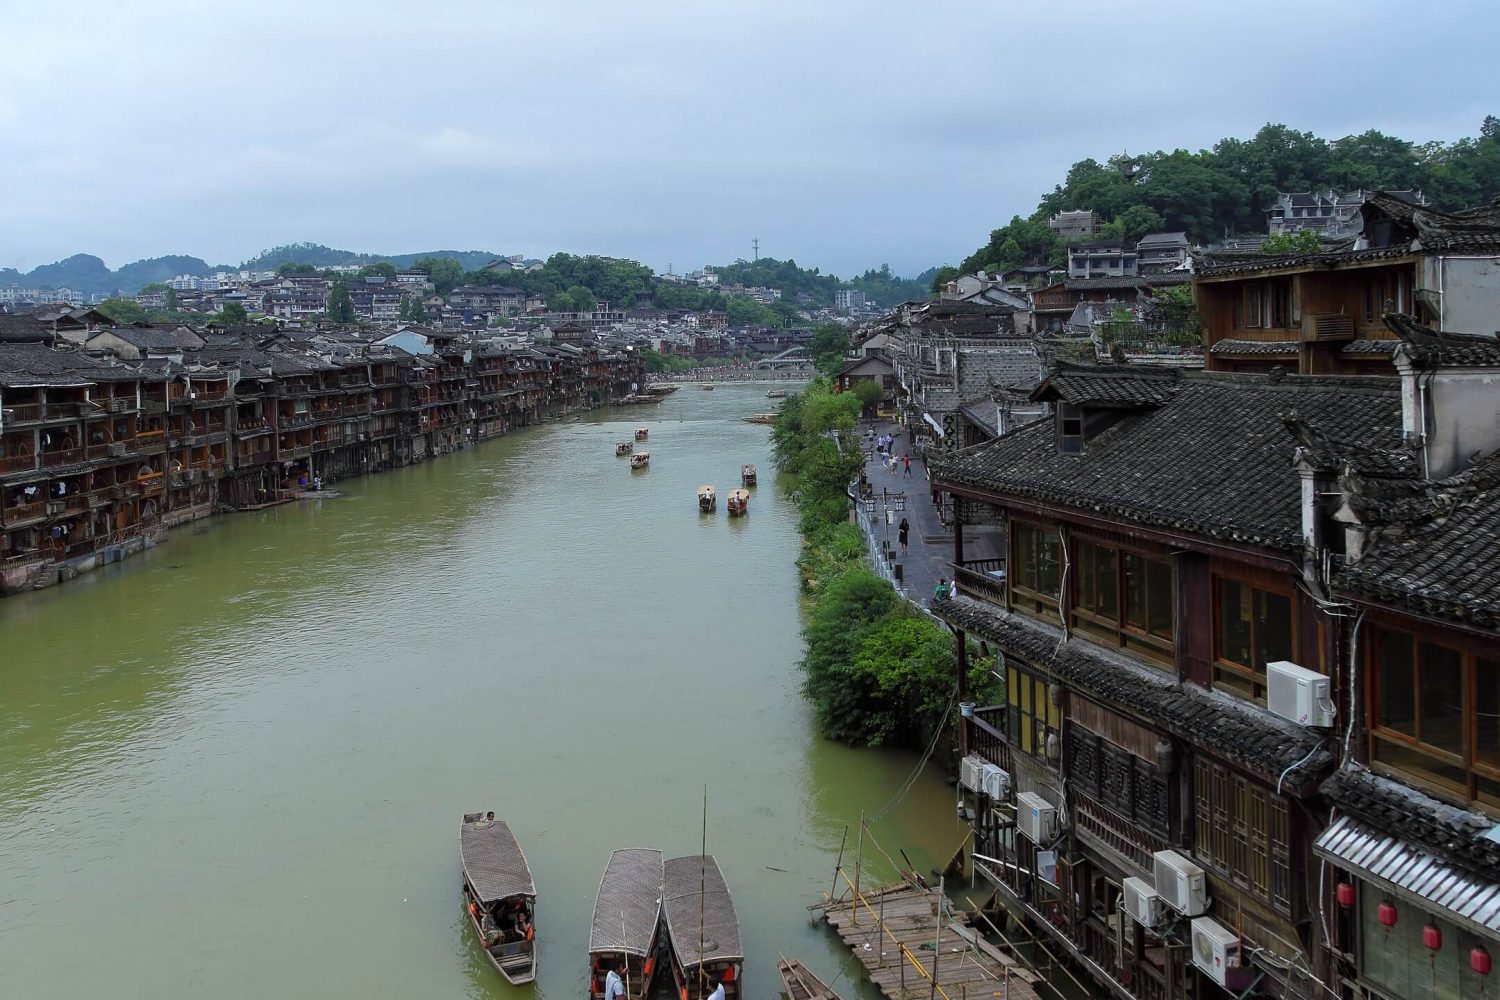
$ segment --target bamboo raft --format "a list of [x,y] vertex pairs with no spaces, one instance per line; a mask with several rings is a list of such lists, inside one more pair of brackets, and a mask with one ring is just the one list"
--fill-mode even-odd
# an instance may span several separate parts
[[921,1000],[928,997],[944,1000],[1039,1000],[1034,985],[1040,978],[1007,953],[983,940],[959,915],[936,918],[936,893],[904,882],[828,900],[813,907],[861,961],[870,980],[891,1000]]

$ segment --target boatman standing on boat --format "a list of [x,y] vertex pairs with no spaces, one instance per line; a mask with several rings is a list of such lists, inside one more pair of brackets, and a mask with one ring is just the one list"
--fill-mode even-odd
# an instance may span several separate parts
[[607,972],[605,980],[603,1000],[617,1000],[624,997],[625,991],[623,981],[612,966]]

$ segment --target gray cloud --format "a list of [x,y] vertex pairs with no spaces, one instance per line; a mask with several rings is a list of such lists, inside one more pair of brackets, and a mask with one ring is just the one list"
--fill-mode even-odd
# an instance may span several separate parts
[[764,252],[844,274],[887,261],[905,273],[963,256],[1014,213],[1026,214],[1075,159],[1166,147],[1200,148],[1275,120],[1331,137],[1376,128],[1421,141],[1471,135],[1494,102],[1486,70],[1500,15],[1490,3],[1430,3],[1415,17],[1408,5],[1386,2],[1219,4],[1169,2],[1126,8],[1104,3],[667,2],[293,3],[276,0],[230,7],[170,1],[138,5],[81,1],[59,5],[9,4],[0,102],[0,265],[28,267],[84,250],[112,263],[173,252],[233,263],[271,244],[303,239],[378,253],[454,246],[542,254],[556,250],[617,254],[679,269],[746,255],[756,235]]

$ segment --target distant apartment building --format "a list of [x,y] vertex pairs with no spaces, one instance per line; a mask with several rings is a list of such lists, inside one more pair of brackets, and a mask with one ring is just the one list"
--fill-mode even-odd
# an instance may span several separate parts
[[854,289],[837,289],[834,294],[834,303],[837,310],[845,312],[858,311],[864,309],[866,304],[866,296],[862,290]]
[[1146,234],[1137,242],[1136,250],[1138,271],[1143,274],[1156,273],[1184,268],[1189,252],[1189,243],[1185,231]]
[[1086,236],[1091,234],[1097,229],[1093,210],[1071,210],[1057,213],[1049,221],[1049,227],[1060,236],[1065,239],[1076,236]]
[[68,287],[52,288],[37,286],[23,286],[13,283],[6,286],[0,286],[0,303],[21,303],[83,305],[85,298],[83,294]]
[[1109,240],[1074,243],[1068,247],[1068,279],[1134,277],[1137,273],[1137,250],[1126,250],[1121,240]]

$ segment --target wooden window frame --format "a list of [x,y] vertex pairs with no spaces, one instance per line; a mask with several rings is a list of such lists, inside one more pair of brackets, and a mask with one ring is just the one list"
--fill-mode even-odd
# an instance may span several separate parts
[[1253,662],[1258,644],[1256,638],[1254,608],[1256,590],[1284,598],[1288,601],[1291,630],[1289,645],[1294,654],[1299,648],[1300,627],[1298,603],[1294,588],[1260,575],[1253,576],[1215,568],[1210,572],[1211,620],[1213,686],[1237,697],[1245,697],[1241,690],[1228,683],[1221,684],[1219,678],[1220,672],[1228,672],[1250,683],[1253,703],[1265,705],[1267,681],[1264,665],[1257,669],[1253,663],[1248,667],[1222,655],[1222,614],[1220,581],[1229,581],[1249,589],[1252,609],[1251,620],[1250,654]]
[[[1006,671],[1006,732],[1012,751],[1027,754],[1049,767],[1054,766],[1046,757],[1046,742],[1049,735],[1061,740],[1062,715],[1060,706],[1053,704],[1050,695],[1050,680],[1045,677],[1010,662]],[[1037,712],[1038,698],[1043,709],[1039,717]]]
[[1059,594],[1050,594],[1030,586],[1031,573],[1035,573],[1036,583],[1040,585],[1040,557],[1034,566],[1027,566],[1026,561],[1020,558],[1021,533],[1036,532],[1036,552],[1039,557],[1048,535],[1056,549],[1060,580],[1063,557],[1061,532],[1057,526],[1012,518],[1008,526],[1008,563],[1007,582],[1010,608],[1027,613],[1050,616],[1057,613],[1059,606]]
[[1292,915],[1294,876],[1291,853],[1290,812],[1287,800],[1251,779],[1203,755],[1196,755],[1193,763],[1194,855],[1219,875],[1289,919]]
[[[1367,755],[1373,769],[1411,782],[1451,800],[1456,798],[1491,815],[1500,815],[1500,802],[1480,800],[1479,781],[1500,782],[1500,764],[1487,764],[1479,758],[1479,717],[1478,690],[1480,669],[1500,669],[1500,657],[1486,657],[1473,647],[1393,626],[1374,624],[1365,649]],[[1463,751],[1458,754],[1421,740],[1421,651],[1423,644],[1438,647],[1459,656]],[[1411,699],[1415,736],[1382,725],[1379,720],[1382,692],[1381,656],[1384,642],[1389,635],[1401,635],[1412,643]],[[1414,771],[1383,759],[1376,753],[1381,743],[1389,743],[1465,773],[1462,785],[1433,772]]]
[[[1068,539],[1073,548],[1070,557],[1075,572],[1071,573],[1069,603],[1071,626],[1098,641],[1142,655],[1150,664],[1168,669],[1174,668],[1178,627],[1176,606],[1178,583],[1176,568],[1171,560],[1137,548],[1094,537],[1073,535]],[[1172,639],[1166,639],[1129,621],[1127,576],[1127,560],[1130,556],[1165,567],[1170,577],[1170,592],[1167,598],[1173,624]],[[1115,586],[1115,615],[1114,620],[1085,605],[1081,597],[1084,578],[1079,568],[1084,563],[1081,548],[1085,545],[1111,553]],[[1151,620],[1149,609],[1145,620]]]

